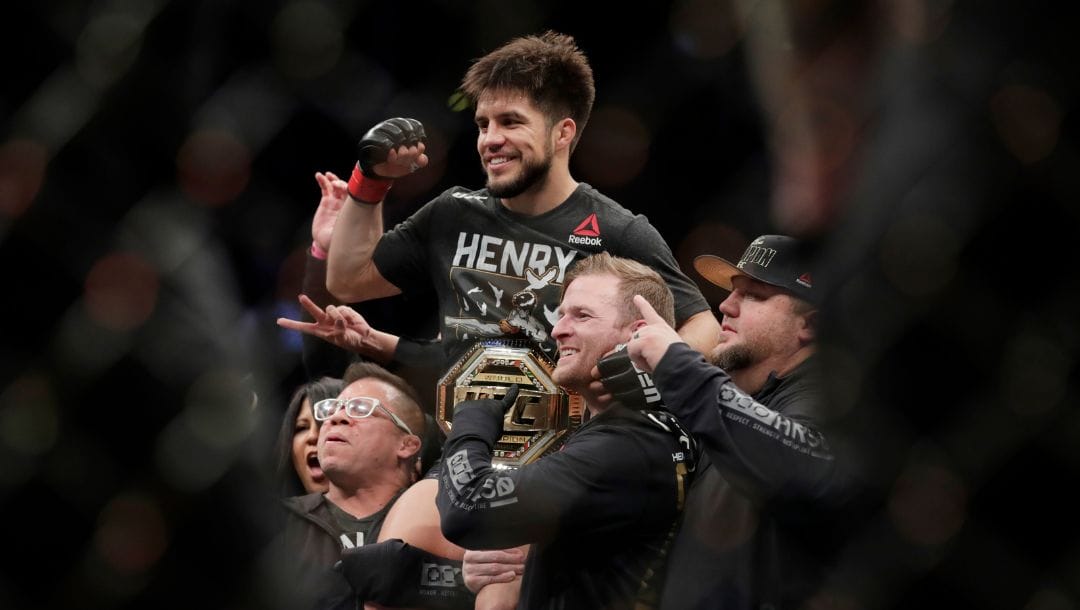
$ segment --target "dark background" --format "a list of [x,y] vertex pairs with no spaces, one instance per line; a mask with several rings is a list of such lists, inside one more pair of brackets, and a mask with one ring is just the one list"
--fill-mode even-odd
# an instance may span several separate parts
[[[1001,2],[665,2],[641,4],[422,1],[342,2],[55,2],[6,6],[0,31],[6,65],[0,96],[0,271],[6,282],[0,364],[0,519],[4,523],[0,607],[265,607],[274,594],[260,557],[273,530],[272,443],[288,393],[303,377],[297,336],[278,331],[274,318],[298,315],[295,301],[318,194],[314,171],[350,172],[356,139],[375,122],[393,116],[415,116],[427,127],[432,166],[395,186],[385,211],[390,226],[451,185],[481,186],[470,112],[452,109],[449,99],[470,61],[515,36],[554,29],[574,35],[596,71],[597,103],[572,164],[573,174],[653,221],[686,270],[699,252],[736,257],[755,234],[781,232],[803,236],[821,261],[828,298],[821,332],[831,400],[849,444],[886,499],[877,516],[859,533],[826,596],[841,608],[1076,608],[1080,602],[1080,551],[1074,496],[1080,462],[1076,367],[1080,302],[1076,279],[1080,170],[1076,145],[1077,39],[1063,9]],[[366,304],[360,309],[376,327],[423,338],[433,332],[430,298],[412,295]],[[724,295],[704,289],[714,307]]]

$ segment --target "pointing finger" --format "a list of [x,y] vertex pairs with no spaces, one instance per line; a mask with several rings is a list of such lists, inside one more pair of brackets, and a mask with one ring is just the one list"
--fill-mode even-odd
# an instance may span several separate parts
[[667,325],[666,321],[660,316],[646,299],[640,295],[634,295],[633,301],[641,314],[642,318],[647,324],[652,325],[656,324]]

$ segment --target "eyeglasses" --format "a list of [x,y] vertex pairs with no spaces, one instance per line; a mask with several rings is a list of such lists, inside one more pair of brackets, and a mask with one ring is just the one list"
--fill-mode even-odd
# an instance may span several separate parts
[[376,409],[380,409],[392,420],[395,425],[410,435],[414,434],[404,421],[387,408],[381,405],[380,401],[374,398],[361,396],[346,400],[337,398],[324,399],[313,404],[314,418],[320,422],[328,420],[343,407],[347,416],[357,419],[369,418]]

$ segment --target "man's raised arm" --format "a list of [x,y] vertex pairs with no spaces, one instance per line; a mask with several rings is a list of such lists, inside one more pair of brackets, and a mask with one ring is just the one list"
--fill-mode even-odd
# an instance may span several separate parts
[[399,294],[400,290],[382,276],[373,263],[373,253],[384,232],[382,203],[395,180],[426,166],[428,159],[425,153],[423,125],[413,119],[393,118],[380,123],[367,132],[358,144],[358,160],[348,184],[347,202],[339,214],[330,246],[327,269],[327,288],[337,298],[344,302],[356,302]]

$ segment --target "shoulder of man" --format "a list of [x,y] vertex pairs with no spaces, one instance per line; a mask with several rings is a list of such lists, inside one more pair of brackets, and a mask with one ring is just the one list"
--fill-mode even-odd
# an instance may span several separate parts
[[428,230],[434,230],[440,227],[449,219],[454,219],[465,210],[474,209],[478,210],[490,208],[490,204],[486,202],[489,197],[486,190],[472,190],[459,186],[454,186],[445,190],[428,201],[421,207],[410,213],[408,217],[395,224],[394,228],[388,234],[392,233],[403,227],[428,227]]
[[324,495],[320,492],[315,492],[311,493],[282,499],[282,503],[289,511],[301,514],[305,514],[310,513],[318,508],[325,500]]
[[613,199],[604,194],[588,183],[581,183],[579,188],[574,193],[591,208],[609,215],[622,221],[631,221],[636,215],[636,214]]
[[639,231],[642,226],[652,227],[651,223],[646,216],[635,212],[617,202],[586,183],[582,183],[580,188],[576,192],[580,206],[593,214],[587,220],[592,220],[590,227],[599,234],[616,238],[615,242],[605,243],[605,249],[611,250],[617,254],[621,253],[627,245],[622,242],[621,238],[632,225],[637,226]]
[[[669,431],[653,417],[648,416],[652,411],[633,409],[615,403],[601,415],[594,417],[575,433],[574,436],[593,434],[620,433],[625,433],[631,430],[640,431],[651,436],[668,435]],[[667,417],[674,417],[667,413]]]
[[668,443],[684,448],[696,455],[698,451],[693,437],[675,415],[663,408],[639,409],[633,409],[619,405],[616,410],[620,415],[638,426]]
[[439,200],[447,199],[451,201],[457,201],[473,203],[483,203],[489,200],[491,196],[486,188],[475,190],[460,186],[453,186],[442,192],[436,199]]
[[473,190],[460,186],[452,186],[432,198],[415,212],[412,216],[423,215],[430,215],[434,212],[444,212],[449,209],[456,213],[458,206],[465,205],[483,206],[490,196],[486,189]]
[[761,390],[752,396],[757,401],[776,412],[798,419],[809,419],[825,418],[828,414],[821,409],[824,398],[824,391],[820,382],[820,372],[816,369],[817,357],[811,357],[799,365],[785,377],[777,379],[771,378]]
[[[687,473],[695,470],[699,450],[695,441],[672,414],[661,410],[644,410],[630,409],[620,405],[614,405],[603,414],[595,418],[574,433],[567,445],[577,438],[583,448],[592,445],[594,451],[598,444],[611,445],[598,454],[604,456],[624,456],[631,447],[636,448],[632,453],[653,466],[664,464],[684,464]],[[614,462],[629,464],[627,460],[620,458]],[[624,445],[621,449],[615,445]]]
[[320,492],[284,499],[282,502],[286,509],[286,517],[283,524],[282,541],[287,548],[308,548],[308,553],[328,559],[340,550],[339,528],[329,508],[329,502]]

